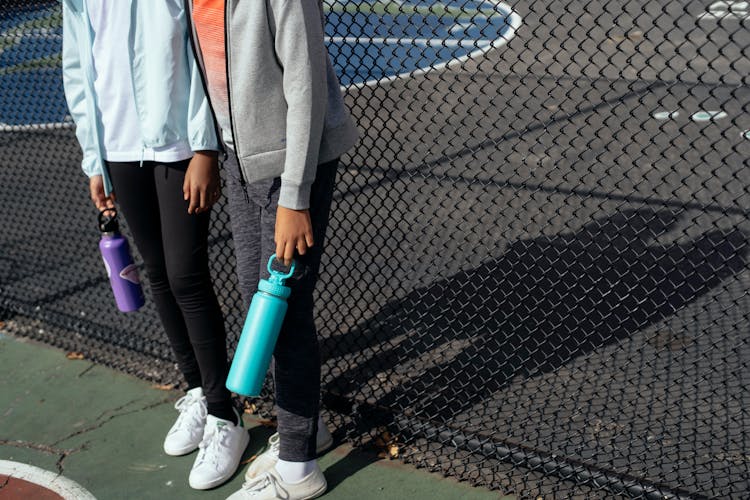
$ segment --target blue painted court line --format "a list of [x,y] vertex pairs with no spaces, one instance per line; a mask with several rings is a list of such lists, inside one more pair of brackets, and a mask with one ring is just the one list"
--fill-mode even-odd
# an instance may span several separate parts
[[[411,10],[409,14],[381,14],[331,11],[327,12],[326,37],[327,46],[343,86],[379,83],[398,77],[405,77],[433,69],[439,70],[452,62],[474,56],[478,57],[485,51],[503,44],[513,36],[521,20],[506,4],[487,0],[451,0],[440,3],[403,0],[396,2]],[[0,75],[0,92],[11,105],[0,109],[0,123],[11,126],[63,122],[67,114],[59,68],[44,68]],[[37,29],[19,39],[17,44],[0,53],[0,68],[6,68],[60,54],[63,33],[59,28]],[[59,8],[54,2],[35,10],[29,8],[0,24],[0,29],[5,31],[31,19],[42,19]],[[473,17],[433,14],[436,5],[476,13]],[[379,0],[337,0],[348,5],[355,3],[384,4]]]
[[[521,19],[508,6],[499,2],[452,0],[440,5],[476,14],[472,17],[419,13],[436,11],[435,2],[400,2],[409,13],[397,14],[373,14],[367,9],[363,12],[335,11],[337,3],[329,2],[334,10],[327,13],[326,33],[329,51],[340,76],[342,85],[360,84],[364,82],[374,82],[398,75],[406,75],[436,67],[440,68],[453,61],[462,59],[483,51],[512,37]],[[367,0],[355,3],[384,4],[376,0]],[[491,16],[482,15],[477,12],[493,12]]]

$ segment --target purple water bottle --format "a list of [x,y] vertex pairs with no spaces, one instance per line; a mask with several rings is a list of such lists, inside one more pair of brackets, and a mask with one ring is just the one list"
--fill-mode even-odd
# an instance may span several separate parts
[[104,209],[98,215],[99,227],[102,234],[99,246],[110,281],[118,309],[123,312],[129,312],[137,310],[144,305],[145,300],[139,277],[137,268],[133,261],[126,238],[120,234],[117,219],[117,211],[113,209]]

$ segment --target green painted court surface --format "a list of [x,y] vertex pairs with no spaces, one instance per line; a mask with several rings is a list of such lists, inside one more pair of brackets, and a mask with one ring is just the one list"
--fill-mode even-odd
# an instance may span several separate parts
[[[180,393],[153,389],[150,384],[84,360],[68,360],[62,351],[0,335],[0,459],[26,463],[50,471],[62,469],[64,476],[75,481],[99,499],[223,499],[241,486],[244,466],[230,482],[212,491],[200,492],[188,488],[187,477],[196,453],[181,457],[168,457],[161,450],[163,436],[177,415],[172,407]],[[331,487],[325,499],[384,499],[477,500],[507,498],[496,492],[475,488],[393,461],[379,460],[370,452],[352,450],[348,445],[342,445],[328,453],[320,462]],[[250,427],[251,443],[246,452],[247,458],[259,452],[271,431],[261,426]]]

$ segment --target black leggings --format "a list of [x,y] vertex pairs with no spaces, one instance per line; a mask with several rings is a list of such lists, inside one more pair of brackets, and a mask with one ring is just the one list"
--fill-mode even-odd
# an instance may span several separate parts
[[191,215],[187,212],[188,202],[184,200],[182,187],[189,160],[171,163],[144,162],[140,167],[138,162],[107,162],[118,205],[126,220],[145,264],[155,305],[175,355],[179,367],[187,382],[189,389],[201,386],[207,399],[209,413],[217,417],[234,421],[230,394],[225,385],[228,369],[224,320],[213,288],[208,265],[208,237],[210,212]]

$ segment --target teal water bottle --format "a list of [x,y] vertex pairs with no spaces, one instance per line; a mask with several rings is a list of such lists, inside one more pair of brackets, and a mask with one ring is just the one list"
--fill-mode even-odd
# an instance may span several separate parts
[[275,254],[270,259],[267,266],[271,277],[267,280],[261,279],[258,285],[258,290],[253,297],[229,372],[226,385],[229,390],[244,396],[259,396],[287,309],[287,299],[291,293],[291,289],[284,285],[285,280],[293,275],[295,268],[294,261],[286,274],[271,269]]

